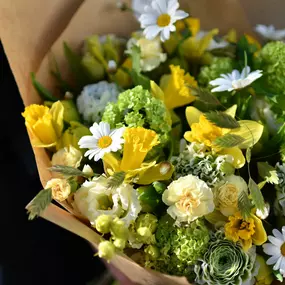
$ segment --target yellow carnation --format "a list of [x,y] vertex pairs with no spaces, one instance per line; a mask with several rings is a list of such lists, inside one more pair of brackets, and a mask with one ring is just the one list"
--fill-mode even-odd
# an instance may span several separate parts
[[77,149],[70,145],[70,146],[63,148],[56,152],[52,157],[52,165],[61,165],[68,166],[76,168],[78,168],[80,164],[82,157],[81,151],[77,150]]
[[68,183],[66,179],[52,178],[54,179],[49,180],[46,185],[45,189],[51,188],[52,192],[52,198],[60,202],[66,200],[71,192],[71,187],[69,183]]

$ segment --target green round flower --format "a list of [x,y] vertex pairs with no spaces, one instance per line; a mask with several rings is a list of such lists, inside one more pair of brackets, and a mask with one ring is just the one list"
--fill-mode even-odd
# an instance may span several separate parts
[[258,69],[263,69],[264,73],[263,77],[267,85],[271,92],[279,94],[284,94],[285,90],[285,83],[284,79],[285,75],[285,44],[280,41],[274,41],[276,42],[271,42],[265,45],[260,51],[255,58],[255,67]]
[[144,127],[155,131],[159,136],[160,144],[165,144],[169,139],[169,134],[171,130],[171,119],[169,113],[168,113],[164,104],[161,100],[153,97],[148,90],[144,90],[141,86],[136,86],[134,89],[127,90],[120,94],[116,103],[111,102],[106,106],[102,121],[108,122],[112,128],[117,128],[122,126],[135,127]]
[[233,59],[226,57],[215,57],[212,62],[209,66],[203,66],[198,77],[198,81],[199,85],[204,87],[208,87],[210,81],[220,77],[221,74],[225,74],[231,72],[233,69]]
[[242,284],[246,281],[252,279],[252,274],[254,270],[256,255],[254,246],[247,253],[243,251],[240,245],[225,239],[218,233],[213,241],[211,241],[206,252],[199,265],[195,265],[194,270],[196,274],[196,282],[200,284],[217,285],[215,284],[226,285],[238,285]]
[[193,266],[203,255],[207,249],[210,238],[209,230],[208,229],[202,220],[196,220],[186,227],[177,227],[174,225],[174,221],[169,215],[165,215],[160,219],[156,233],[156,245],[160,251],[159,257],[155,260],[147,262],[146,266],[165,273],[174,275],[183,276],[193,280]]

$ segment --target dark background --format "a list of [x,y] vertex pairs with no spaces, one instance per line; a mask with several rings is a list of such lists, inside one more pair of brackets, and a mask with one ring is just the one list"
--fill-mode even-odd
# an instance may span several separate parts
[[11,71],[0,42],[0,61],[1,65],[0,90],[0,191],[0,246],[0,285],[14,285],[18,284],[41,285],[74,284],[78,285],[85,284],[104,284],[97,281],[103,275],[104,267],[100,260],[94,256],[89,244],[84,240],[53,224],[40,218],[33,221],[28,221],[25,206],[42,188],[38,175],[33,153],[30,145],[21,113],[24,107]]

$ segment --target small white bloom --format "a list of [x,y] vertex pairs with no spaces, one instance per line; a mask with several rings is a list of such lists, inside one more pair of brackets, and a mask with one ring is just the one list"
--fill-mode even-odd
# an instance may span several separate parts
[[79,112],[83,117],[84,120],[89,123],[98,122],[100,121],[104,112],[106,105],[110,102],[116,102],[119,94],[119,91],[115,83],[109,83],[106,81],[101,81],[95,84],[86,85],[77,99],[77,107]]
[[89,166],[91,165],[85,164],[83,168],[82,172],[89,175],[93,175],[94,174],[93,169]]
[[[206,50],[210,51],[214,49],[222,48],[226,48],[225,47],[229,46],[229,42],[226,41],[222,39],[219,41],[217,41],[213,38],[208,46]],[[196,36],[197,39],[199,40],[203,38],[208,32],[204,31],[199,31]]]
[[132,9],[135,14],[136,18],[139,19],[140,15],[144,13],[145,9],[146,6],[150,5],[152,0],[132,0]]
[[77,190],[74,196],[74,202],[76,207],[80,212],[83,215],[88,218],[91,224],[95,226],[96,219],[102,215],[106,215],[120,218],[128,228],[131,222],[135,221],[141,209],[140,203],[138,197],[138,193],[130,184],[123,184],[115,189],[108,188],[107,182],[107,178],[103,176],[99,176],[101,177],[95,178],[91,181],[86,181],[82,184],[81,188]]
[[139,18],[141,26],[144,30],[143,32],[147,39],[151,40],[155,38],[159,33],[160,35],[161,41],[167,41],[170,37],[170,32],[175,32],[176,28],[174,24],[177,20],[180,20],[188,17],[188,13],[177,9],[179,8],[179,4],[177,0],[152,0],[150,4],[145,6],[145,11]]
[[273,270],[280,271],[284,278],[285,276],[285,226],[283,226],[282,229],[282,233],[276,229],[272,229],[274,230],[272,231],[274,236],[269,235],[267,239],[271,242],[263,245],[263,250],[266,254],[272,256],[265,262],[269,265],[274,265]]
[[125,129],[124,127],[117,129],[111,130],[109,124],[105,122],[98,123],[94,123],[90,130],[93,136],[85,136],[80,139],[78,143],[80,148],[86,148],[90,149],[84,155],[90,159],[90,160],[94,158],[95,162],[99,160],[104,157],[104,153],[115,152],[122,148],[122,144],[124,143],[124,139],[121,138]]
[[263,210],[257,209],[256,212],[256,216],[259,218],[264,220],[265,219],[269,216],[270,210],[270,204],[268,203],[266,203],[264,208]]
[[127,53],[131,54],[133,46],[135,45],[139,47],[140,49],[140,65],[143,71],[146,72],[150,71],[156,68],[160,65],[160,63],[165,61],[167,58],[167,54],[163,52],[162,48],[161,43],[158,37],[155,38],[151,40],[145,38],[140,32],[136,32],[133,36],[128,42],[127,45],[127,49],[126,53]]
[[232,73],[224,74],[221,75],[221,77],[216,79],[209,82],[211,86],[217,86],[210,91],[215,92],[231,91],[241,89],[249,85],[256,80],[262,76],[262,70],[258,70],[251,72],[250,73],[250,68],[251,67],[247,66],[242,70],[241,74],[238,70],[233,70]]
[[285,37],[285,29],[283,29],[277,30],[273,25],[269,25],[269,26],[259,24],[255,27],[255,31],[260,34],[263,38],[274,41],[283,40]]
[[196,219],[212,212],[215,208],[213,200],[213,194],[211,190],[204,181],[200,180],[198,177],[191,175],[186,175],[188,176],[181,177],[177,180],[173,181],[164,192],[162,196],[162,199],[165,204],[169,206],[167,212],[171,217],[177,221],[177,223],[184,222],[190,222]]

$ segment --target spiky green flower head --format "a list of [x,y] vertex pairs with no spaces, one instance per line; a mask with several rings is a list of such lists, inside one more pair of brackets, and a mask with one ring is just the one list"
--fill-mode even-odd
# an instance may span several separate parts
[[173,219],[168,215],[164,215],[159,221],[156,233],[156,245],[160,251],[160,256],[155,260],[145,265],[159,271],[169,274],[188,277],[189,279],[193,279],[193,266],[203,255],[206,252],[210,238],[209,231],[203,220],[196,220],[189,225],[180,227],[175,227]]
[[219,232],[217,232],[209,244],[207,250],[198,265],[195,265],[194,270],[196,274],[196,282],[200,284],[217,285],[215,284],[226,285],[240,285],[252,279],[254,270],[256,255],[254,246],[246,253],[240,245],[225,239],[223,235]]
[[285,44],[280,41],[274,41],[276,42],[271,42],[265,45],[259,52],[255,58],[255,64],[256,68],[264,70],[264,79],[270,91],[276,94],[285,94],[285,83],[284,79],[285,75]]
[[204,66],[202,67],[199,75],[198,76],[198,82],[200,86],[205,87],[209,87],[209,82],[217,78],[222,74],[224,74],[228,73],[232,71],[234,67],[234,60],[228,57],[214,57],[212,63],[208,66]]
[[159,136],[160,143],[163,145],[169,140],[169,134],[171,130],[171,118],[163,102],[158,99],[153,97],[148,90],[144,90],[142,86],[136,86],[135,88],[127,90],[120,94],[116,103],[109,103],[106,107],[102,120],[109,123],[112,128],[117,128],[122,126],[133,127],[144,127],[155,131]]
[[191,174],[198,177],[205,182],[206,182],[209,187],[213,187],[222,180],[225,176],[230,175],[234,173],[234,168],[232,164],[233,160],[232,156],[226,155],[218,155],[213,153],[206,150],[204,145],[196,143],[192,143],[189,145],[187,145],[185,149],[180,153],[178,157],[173,157],[171,162],[175,166],[175,170],[174,175],[175,179]]

